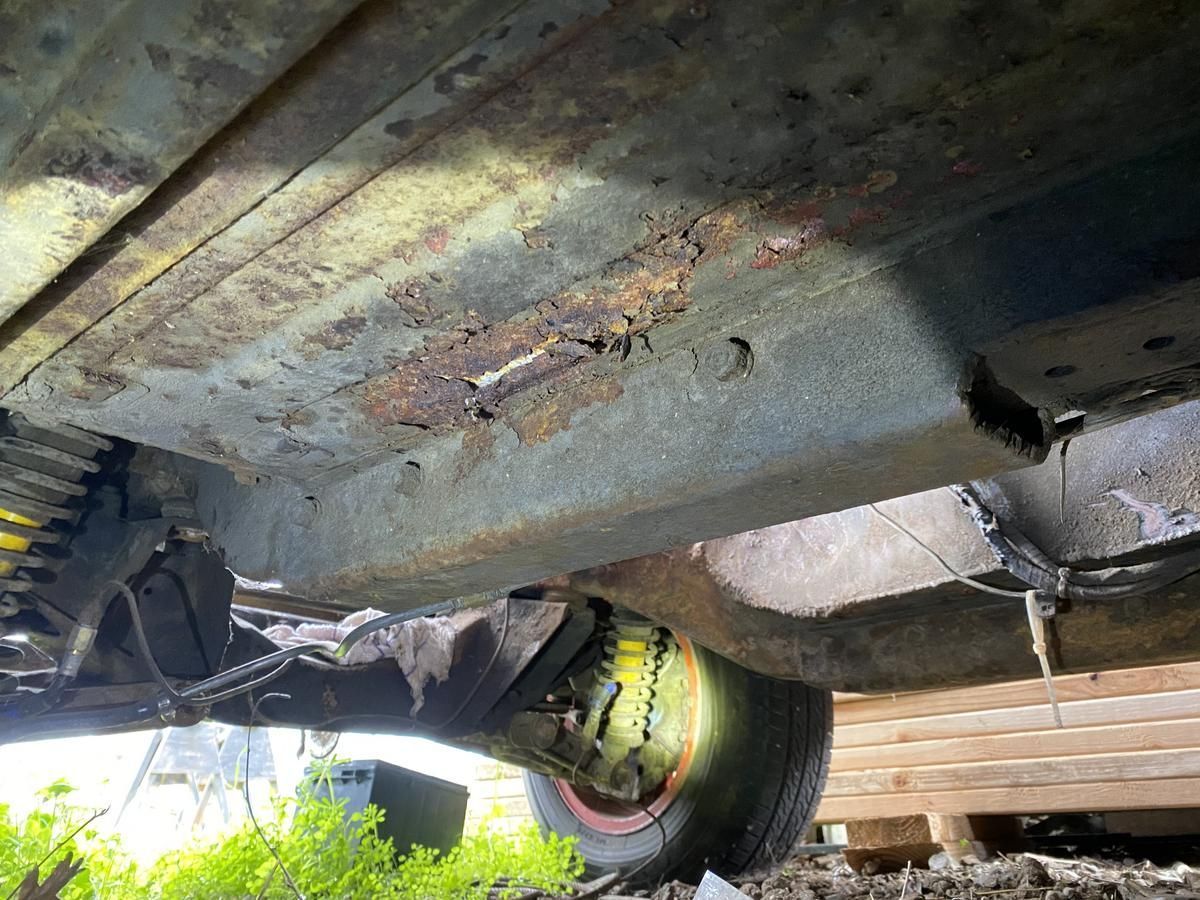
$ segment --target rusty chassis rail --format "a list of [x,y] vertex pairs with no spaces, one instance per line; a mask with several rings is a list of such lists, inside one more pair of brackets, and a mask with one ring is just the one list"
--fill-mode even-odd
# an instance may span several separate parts
[[[1033,465],[1058,437],[1051,413],[1057,409],[1065,429],[1107,423],[1195,393],[1197,371],[1186,363],[1200,347],[1193,281],[1174,279],[1160,287],[1146,260],[1200,232],[1200,205],[1185,186],[1200,140],[1189,138],[1148,158],[1133,160],[1032,201],[970,221],[909,251],[909,256],[840,284],[826,295],[805,298],[787,282],[766,295],[746,297],[739,319],[699,320],[657,339],[654,352],[635,366],[613,365],[600,384],[620,401],[593,403],[588,381],[540,399],[543,410],[578,405],[569,425],[547,441],[527,444],[501,421],[490,426],[486,454],[473,452],[469,437],[452,435],[323,486],[264,476],[246,485],[218,467],[188,463],[199,482],[199,508],[235,570],[251,578],[279,577],[294,594],[395,606],[505,584],[525,584],[602,561],[619,559]],[[721,366],[731,337],[751,348],[753,367],[727,380]],[[1057,366],[1077,368],[1076,388],[1062,400],[1064,378],[1046,376]],[[1120,355],[1091,366],[1088,355],[1128,344]],[[1030,366],[1029,349],[1044,344],[1053,352]],[[1165,334],[1173,339],[1164,351],[1142,348]]]
[[[1185,536],[1124,541],[1131,500],[1196,510],[1184,471],[1156,461],[1153,490],[1127,476],[1142,453],[1190,459],[1191,433],[1169,425],[1200,392],[1200,130],[1200,6],[1155,0],[923,4],[920,16],[890,4],[509,0],[306,2],[304,15],[189,2],[170,21],[146,19],[134,0],[56,26],[23,8],[12,23],[27,40],[0,47],[0,109],[19,109],[30,126],[0,143],[0,235],[18,263],[0,271],[0,403],[172,454],[203,526],[233,571],[314,603],[392,608],[555,578],[656,616],[760,671],[862,690],[1009,677],[1025,659],[1014,610],[932,577],[898,534],[878,532],[855,507],[893,497],[974,548],[957,511],[920,491],[991,478],[1014,506],[1018,524],[1058,559],[1085,564],[1113,554],[1168,554]],[[1159,598],[1080,606],[1062,615],[1058,664],[1069,669],[1171,656],[1195,645],[1187,581]],[[1059,523],[1042,462],[1065,440],[1128,499],[1075,485]],[[826,579],[791,591],[798,558]],[[125,16],[164,32],[163,42],[121,27]],[[731,581],[714,561],[728,552],[743,561]],[[959,660],[931,651],[950,640],[965,648]],[[805,544],[827,522],[839,537]],[[755,580],[769,558],[776,585]]]

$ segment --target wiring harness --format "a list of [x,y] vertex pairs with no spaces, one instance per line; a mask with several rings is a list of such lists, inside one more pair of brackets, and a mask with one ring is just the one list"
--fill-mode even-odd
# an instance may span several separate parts
[[[119,727],[144,723],[159,717],[168,718],[177,708],[207,706],[253,691],[278,678],[298,659],[328,652],[324,644],[313,642],[280,649],[183,687],[172,685],[160,668],[151,651],[135,594],[124,582],[109,581],[103,590],[86,608],[69,639],[56,675],[45,691],[26,695],[0,709],[0,740],[12,739],[27,730],[28,720],[50,710],[61,698],[64,688],[74,680],[84,658],[91,650],[100,620],[113,599],[118,595],[124,598],[129,608],[137,649],[157,688],[152,697],[102,711],[95,723],[86,713],[78,718],[81,728]],[[437,602],[407,610],[383,615],[364,623],[346,635],[333,653],[334,658],[343,659],[355,645],[373,632],[422,617],[449,614],[461,610],[485,606],[508,595],[508,590],[486,592]],[[253,676],[269,668],[265,675]]]
[[1082,570],[1059,565],[1010,523],[1001,523],[991,509],[986,506],[973,486],[959,483],[948,488],[960,501],[999,563],[1015,577],[1036,590],[1060,599],[1083,600],[1118,599],[1157,590],[1200,570],[1200,548],[1179,552],[1172,556],[1143,564],[1110,567],[1097,570]]
[[1056,615],[1058,599],[1083,601],[1125,598],[1160,589],[1200,570],[1200,548],[1179,552],[1172,556],[1148,563],[1091,570],[1075,569],[1057,564],[1040,548],[1011,524],[1002,524],[971,484],[956,484],[947,488],[957,497],[1000,565],[1030,588],[1022,591],[1005,589],[964,576],[952,568],[943,557],[902,524],[872,503],[869,507],[893,528],[909,538],[955,580],[988,594],[1023,600],[1032,639],[1032,649],[1039,662],[1056,726],[1062,728],[1063,724],[1049,662],[1045,622]]

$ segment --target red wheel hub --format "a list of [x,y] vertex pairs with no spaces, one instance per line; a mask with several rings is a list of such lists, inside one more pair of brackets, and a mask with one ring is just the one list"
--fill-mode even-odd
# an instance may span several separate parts
[[681,791],[692,761],[698,721],[699,685],[693,648],[685,638],[676,636],[685,665],[689,703],[687,734],[683,750],[678,765],[651,794],[644,798],[641,806],[602,795],[588,788],[573,785],[563,779],[555,779],[554,784],[564,803],[583,824],[600,833],[618,836],[630,834],[652,825],[654,820],[662,815]]

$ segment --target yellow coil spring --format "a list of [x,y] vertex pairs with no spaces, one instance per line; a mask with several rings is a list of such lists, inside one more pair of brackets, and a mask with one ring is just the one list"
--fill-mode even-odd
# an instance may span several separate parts
[[[0,523],[9,523],[8,527],[0,524],[0,551],[7,551],[0,555],[0,578],[12,575],[20,564],[28,564],[29,558],[37,559],[26,555],[32,545],[34,537],[44,523],[37,521],[0,507]],[[10,579],[6,586],[24,589],[31,584],[27,579]]]
[[626,748],[638,747],[645,743],[658,655],[661,649],[658,629],[645,619],[624,613],[615,613],[612,618],[612,629],[605,639],[603,660],[601,664],[606,680],[616,684],[619,689],[608,710],[604,741]]
[[50,523],[56,519],[71,525],[78,520],[79,514],[75,501],[87,493],[87,488],[79,482],[85,474],[98,472],[101,464],[93,458],[98,454],[112,449],[112,442],[72,426],[34,421],[23,415],[12,413],[4,421],[0,441],[0,617],[14,614],[17,608],[6,594],[28,591],[34,586],[27,571],[44,567],[47,559],[34,551],[34,544],[57,544],[61,535]]

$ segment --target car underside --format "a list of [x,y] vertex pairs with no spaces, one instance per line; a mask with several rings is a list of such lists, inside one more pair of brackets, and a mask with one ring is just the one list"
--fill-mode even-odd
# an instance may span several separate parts
[[79,3],[8,3],[0,27],[0,741],[218,721],[426,735],[526,767],[530,800],[543,826],[574,834],[594,871],[618,867],[643,881],[760,866],[787,855],[816,810],[829,749],[830,691],[914,691],[1195,658],[1200,649],[1200,305],[1200,6],[1159,0],[913,0],[879,3],[334,0]]

